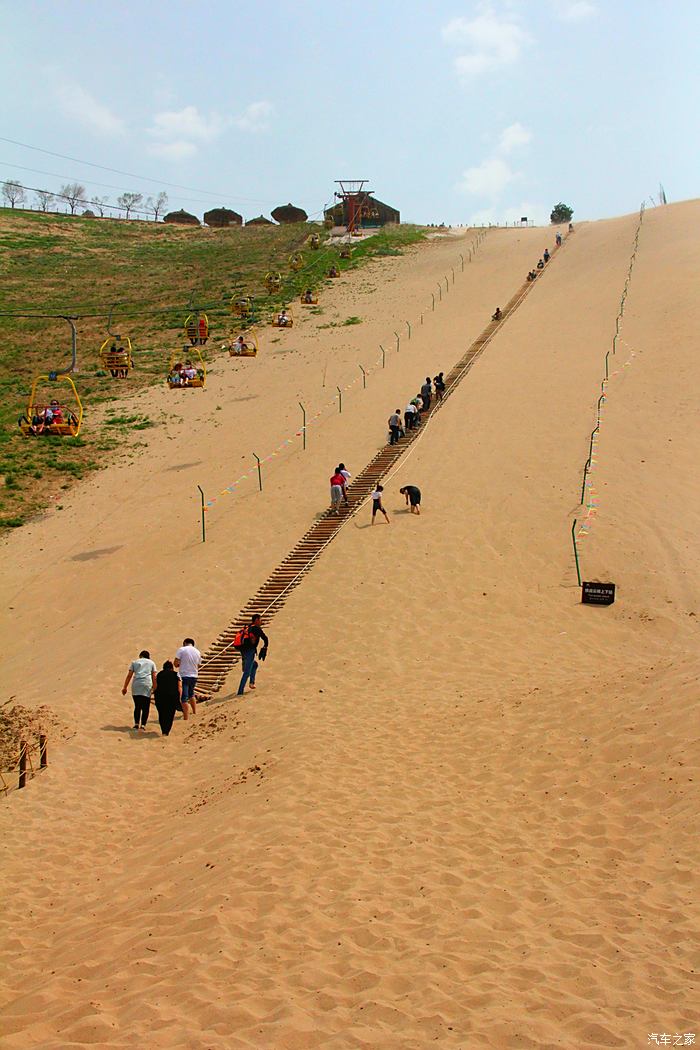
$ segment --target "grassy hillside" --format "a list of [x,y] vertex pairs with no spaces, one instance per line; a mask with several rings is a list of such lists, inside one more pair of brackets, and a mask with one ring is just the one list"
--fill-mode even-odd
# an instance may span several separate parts
[[[80,438],[23,438],[16,420],[25,411],[33,375],[65,367],[70,359],[70,329],[66,322],[56,318],[0,317],[0,469],[4,486],[0,527],[18,527],[54,494],[91,470],[107,463],[126,432],[154,425],[152,420],[120,414],[118,399],[146,385],[163,381],[171,351],[183,343],[183,325],[190,302],[206,311],[213,333],[204,355],[212,355],[235,325],[228,308],[233,295],[253,294],[265,319],[279,302],[293,300],[305,286],[321,290],[331,262],[343,269],[360,265],[366,258],[399,253],[402,246],[422,239],[415,227],[391,227],[353,247],[352,260],[340,260],[336,251],[323,247],[315,252],[304,248],[309,232],[321,228],[303,224],[280,227],[251,227],[215,230],[132,221],[124,222],[0,209],[0,313],[78,314],[78,372],[75,378],[86,413]],[[97,351],[105,338],[110,305],[116,304],[112,328],[133,341],[135,366],[127,381],[116,381],[102,371]],[[283,291],[270,298],[264,289],[264,275],[268,270],[282,272]],[[110,419],[100,427],[90,416],[90,407],[114,401]],[[303,249],[304,269],[294,274],[287,263],[291,253]]]

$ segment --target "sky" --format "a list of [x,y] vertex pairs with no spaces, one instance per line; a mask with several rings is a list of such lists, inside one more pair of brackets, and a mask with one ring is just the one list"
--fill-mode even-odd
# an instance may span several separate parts
[[700,195],[699,75],[700,5],[696,0],[507,0],[500,2],[377,0],[372,4],[323,0],[119,0],[0,0],[0,88],[4,102],[0,119],[0,182],[13,178],[28,187],[57,191],[66,181],[84,183],[88,197],[108,197],[113,204],[121,193],[168,194],[169,209],[184,208],[201,217],[206,208],[227,205],[249,219],[290,201],[317,217],[332,200],[336,179],[365,179],[378,198],[400,210],[402,221],[457,224],[512,221],[526,215],[542,224],[559,200],[572,206],[575,219],[595,219],[634,211],[644,199],[657,201],[661,182],[670,202]]

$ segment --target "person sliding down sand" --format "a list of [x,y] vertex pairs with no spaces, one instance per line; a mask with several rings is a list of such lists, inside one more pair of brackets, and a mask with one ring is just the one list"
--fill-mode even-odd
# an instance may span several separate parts
[[380,511],[383,515],[388,525],[390,520],[388,515],[382,504],[383,485],[377,485],[376,488],[372,494],[372,524],[374,526],[376,514]]
[[502,313],[500,307],[497,307],[493,315],[492,316],[492,321],[500,321],[502,316]]
[[406,503],[407,507],[410,503],[410,513],[413,514],[420,515],[421,492],[419,488],[413,485],[409,485],[401,488],[399,492],[405,496]]

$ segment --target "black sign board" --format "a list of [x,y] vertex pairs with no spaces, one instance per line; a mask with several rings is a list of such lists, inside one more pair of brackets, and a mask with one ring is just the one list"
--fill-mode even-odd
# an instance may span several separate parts
[[582,585],[582,603],[586,604],[601,605],[610,605],[614,603],[615,597],[615,583],[610,583],[588,582],[584,581]]

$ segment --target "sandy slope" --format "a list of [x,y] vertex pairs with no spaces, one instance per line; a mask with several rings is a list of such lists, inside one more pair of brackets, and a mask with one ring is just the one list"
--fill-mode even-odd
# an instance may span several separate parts
[[[581,227],[388,484],[391,527],[352,521],[273,625],[271,655],[254,698],[216,700],[189,734],[179,722],[169,743],[121,732],[130,712],[117,693],[126,660],[145,643],[162,659],[186,631],[208,642],[325,502],[327,475],[338,457],[357,470],[382,440],[386,415],[428,374],[452,364],[545,246],[540,231],[493,231],[451,292],[395,358],[300,450],[276,460],[262,496],[250,488],[211,509],[209,543],[197,544],[195,482],[212,491],[233,479],[238,456],[274,446],[295,422],[295,401],[319,404],[404,318],[417,315],[460,247],[440,241],[330,291],[339,319],[358,313],[363,327],[320,330],[310,320],[251,364],[217,364],[209,390],[151,437],[147,455],[95,478],[72,496],[65,509],[11,538],[6,551],[13,634],[17,655],[5,685],[30,703],[47,700],[80,731],[56,756],[48,779],[13,797],[0,814],[8,833],[5,1027],[7,1046],[224,1047],[566,1047],[647,1045],[647,1033],[697,1030],[696,906],[692,886],[697,860],[697,710],[694,675],[697,623],[697,500],[689,483],[700,445],[691,396],[700,372],[692,341],[699,251],[691,235],[700,207],[695,203],[648,212],[622,331],[636,356],[610,383],[596,475],[601,510],[582,548],[584,575],[618,582],[619,602],[607,611],[580,607],[568,538],[599,387],[635,226],[635,216]],[[424,490],[424,514],[417,520],[402,511],[397,486],[411,481]],[[57,619],[47,607],[44,594],[70,594],[74,608]],[[172,400],[160,391],[138,401],[171,413]]]

